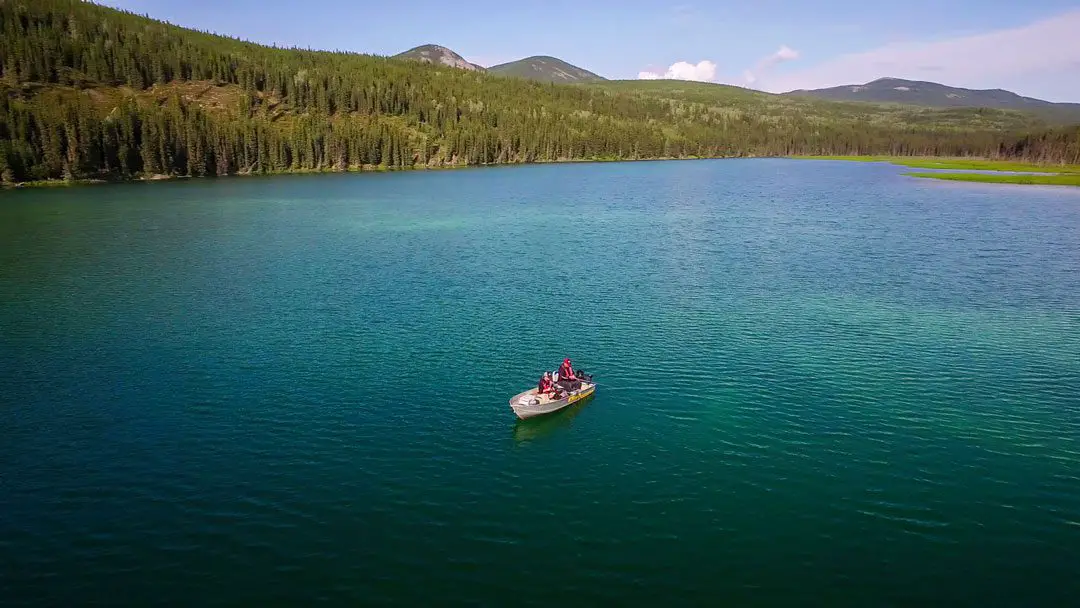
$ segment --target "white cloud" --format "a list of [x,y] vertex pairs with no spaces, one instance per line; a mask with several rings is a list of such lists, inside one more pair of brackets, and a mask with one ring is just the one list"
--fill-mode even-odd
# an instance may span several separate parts
[[784,61],[794,60],[799,58],[799,53],[785,45],[782,45],[774,54],[769,57],[773,64]]
[[766,79],[764,89],[777,92],[803,88],[814,88],[861,83],[885,76],[914,79],[930,79],[952,85],[979,88],[1010,88],[1010,82],[1034,84],[1080,98],[1080,12],[1074,10],[1054,17],[1017,27],[935,41],[911,42],[886,45],[869,51],[850,54],[827,60],[815,66]]
[[743,79],[748,84],[754,84],[758,79],[760,74],[766,71],[774,65],[787,61],[791,61],[799,58],[801,53],[785,45],[781,45],[777,51],[759,60],[752,69],[748,69],[743,72]]
[[647,80],[662,79],[674,79],[707,82],[715,82],[717,66],[713,61],[703,60],[695,64],[684,61],[680,61],[673,64],[662,74],[658,72],[646,71],[639,72],[638,78]]
[[669,68],[668,73],[672,78],[685,80],[704,81],[713,81],[716,77],[716,64],[707,60],[703,60],[696,64],[681,61],[674,64]]

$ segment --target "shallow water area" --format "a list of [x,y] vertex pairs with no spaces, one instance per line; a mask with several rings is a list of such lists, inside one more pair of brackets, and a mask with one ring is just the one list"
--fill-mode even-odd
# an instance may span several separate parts
[[[5,604],[311,602],[477,604],[692,603],[894,605],[928,604],[1060,605],[1080,590],[1080,310],[1080,197],[1068,189],[948,183],[904,177],[909,169],[882,164],[761,159],[549,165],[437,172],[237,178],[0,193],[0,556]],[[518,422],[506,402],[566,356],[596,376],[596,396],[552,417]]]

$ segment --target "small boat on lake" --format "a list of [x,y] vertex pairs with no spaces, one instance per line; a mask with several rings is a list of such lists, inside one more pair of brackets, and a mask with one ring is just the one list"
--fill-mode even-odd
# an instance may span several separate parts
[[527,419],[516,419],[512,431],[512,438],[516,444],[522,445],[549,438],[570,429],[574,424],[575,419],[593,400],[585,398],[580,400],[552,414],[538,416]]
[[539,393],[537,386],[516,395],[510,399],[509,403],[514,412],[520,419],[524,419],[556,412],[593,395],[597,385],[589,377],[573,390],[560,392],[554,395],[545,393]]

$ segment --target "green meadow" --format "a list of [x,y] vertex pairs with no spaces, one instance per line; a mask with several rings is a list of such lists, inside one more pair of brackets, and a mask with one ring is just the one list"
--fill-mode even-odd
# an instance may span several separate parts
[[979,173],[936,173],[915,172],[904,174],[914,177],[944,180],[1010,184],[1080,186],[1080,173],[1042,174],[1011,174]]
[[918,158],[879,156],[797,156],[796,158],[824,160],[839,160],[859,162],[885,162],[911,168],[928,169],[1009,172],[1029,172],[1038,174],[988,173],[913,172],[904,174],[913,177],[959,181],[1037,185],[1057,185],[1080,186],[1080,165],[1050,164],[1042,164],[1003,160],[997,160],[962,158]]

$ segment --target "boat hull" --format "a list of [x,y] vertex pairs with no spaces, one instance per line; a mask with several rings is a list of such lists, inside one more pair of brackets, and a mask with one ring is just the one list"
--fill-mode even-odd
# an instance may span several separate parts
[[515,414],[521,419],[526,419],[553,413],[561,410],[593,395],[597,386],[594,383],[583,382],[581,388],[571,392],[563,399],[555,400],[542,399],[537,397],[537,390],[534,388],[514,396],[509,403]]

